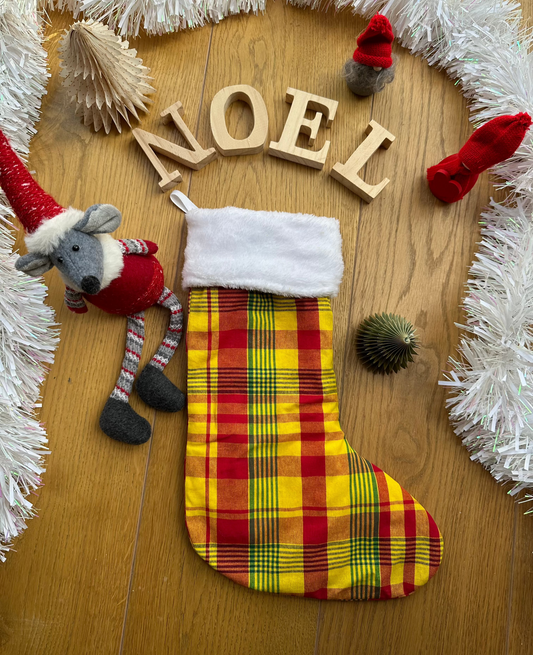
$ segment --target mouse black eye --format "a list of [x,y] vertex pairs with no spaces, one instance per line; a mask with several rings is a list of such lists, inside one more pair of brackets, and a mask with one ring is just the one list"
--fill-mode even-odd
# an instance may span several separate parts
[[78,252],[80,248],[79,245],[73,245],[72,248],[72,250]]
[[61,262],[62,264],[64,260],[63,257],[57,257],[57,262],[61,264]]

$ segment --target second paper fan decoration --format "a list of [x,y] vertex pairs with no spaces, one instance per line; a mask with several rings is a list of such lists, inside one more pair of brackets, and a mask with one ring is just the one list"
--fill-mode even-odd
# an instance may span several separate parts
[[150,84],[152,78],[148,75],[150,71],[137,56],[136,50],[128,48],[128,41],[124,41],[104,24],[91,20],[87,21],[83,20],[72,25],[62,38],[59,49],[61,60],[63,84],[68,89],[71,102],[76,106],[76,114],[82,116],[84,124],[98,131],[103,127],[107,135],[114,124],[119,133],[122,132],[122,119],[130,126],[130,117],[139,118],[138,111],[147,112],[152,101],[148,96],[156,91]]
[[419,347],[419,342],[412,324],[404,318],[398,315],[382,313],[383,314],[375,314],[364,319],[357,329],[356,338],[356,344],[357,352],[364,365],[374,373],[388,374],[396,373],[413,361]]

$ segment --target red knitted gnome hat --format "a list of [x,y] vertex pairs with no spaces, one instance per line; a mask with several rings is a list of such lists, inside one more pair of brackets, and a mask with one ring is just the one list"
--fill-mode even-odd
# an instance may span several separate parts
[[366,30],[358,37],[357,44],[358,48],[354,51],[353,59],[358,62],[367,66],[387,68],[393,65],[392,55],[392,44],[394,37],[390,23],[386,17],[377,13],[371,20]]
[[[431,190],[435,196],[446,202],[452,202],[462,199],[467,192],[473,187],[480,173],[511,157],[520,145],[524,138],[532,122],[531,117],[526,113],[519,113],[515,115],[506,115],[495,118],[485,124],[475,131],[458,153],[446,158],[438,164],[427,169],[427,177]],[[460,191],[456,194],[448,195],[450,183],[455,185]],[[447,189],[443,196],[442,187]]]
[[72,227],[83,216],[83,212],[71,208],[65,209],[43,190],[32,177],[24,164],[13,149],[5,135],[0,129],[0,184],[16,215],[27,233],[26,242],[29,251],[37,251],[47,254],[56,246],[62,235]]

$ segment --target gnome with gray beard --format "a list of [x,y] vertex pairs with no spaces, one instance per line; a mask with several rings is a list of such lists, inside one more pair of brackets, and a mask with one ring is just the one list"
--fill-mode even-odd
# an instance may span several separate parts
[[394,78],[396,65],[392,55],[392,44],[394,37],[390,23],[384,15],[376,14],[371,20],[367,28],[357,39],[357,47],[352,58],[347,61],[344,67],[343,74],[349,88],[353,93],[359,96],[369,96],[382,91]]

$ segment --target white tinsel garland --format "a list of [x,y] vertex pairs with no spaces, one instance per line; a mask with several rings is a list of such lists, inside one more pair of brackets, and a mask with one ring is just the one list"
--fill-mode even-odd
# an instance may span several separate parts
[[138,36],[141,29],[150,35],[158,35],[183,29],[199,27],[209,21],[218,22],[225,17],[233,14],[263,11],[267,0],[126,0],[58,0],[44,0],[44,4],[51,9],[71,11],[76,19],[81,14],[88,18],[107,23],[110,28],[123,36]]
[[[17,256],[12,254],[13,238],[6,226],[0,222],[0,560],[3,561],[13,539],[25,529],[27,520],[34,512],[28,495],[40,485],[46,451],[46,434],[34,415],[47,366],[51,363],[58,339],[54,326],[54,312],[44,304],[47,289],[42,282],[18,272],[14,266]],[[29,0],[4,0],[0,7],[0,126],[21,156],[27,155],[29,140],[35,132],[34,124],[38,118],[40,104],[47,80],[46,54],[42,46],[36,3]],[[4,196],[0,193],[0,219],[9,224],[13,214]]]
[[533,485],[533,426],[528,423],[533,411],[533,220],[533,198],[518,197],[515,204],[503,205],[493,202],[483,216],[482,241],[468,280],[468,296],[463,300],[467,319],[465,329],[469,335],[461,339],[459,360],[451,359],[452,369],[448,382],[441,383],[452,387],[453,394],[448,402],[451,418],[465,445],[473,452],[472,459],[486,466],[498,481],[517,483],[511,493]]

